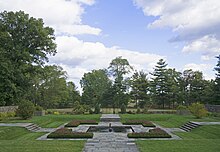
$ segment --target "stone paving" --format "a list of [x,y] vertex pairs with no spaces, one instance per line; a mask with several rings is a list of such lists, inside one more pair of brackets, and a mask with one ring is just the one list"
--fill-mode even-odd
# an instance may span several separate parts
[[[119,133],[109,132],[107,133],[94,133],[94,135],[92,139],[88,139],[83,150],[83,152],[139,152],[134,139],[130,139],[127,137],[127,133]],[[122,126],[119,115],[111,114],[103,114],[100,120],[102,121],[97,125],[100,126],[109,126],[109,123],[111,123],[111,126]]]

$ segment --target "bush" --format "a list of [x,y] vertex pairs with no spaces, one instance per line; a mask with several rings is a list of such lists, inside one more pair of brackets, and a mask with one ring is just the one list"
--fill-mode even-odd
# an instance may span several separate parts
[[168,133],[163,130],[159,128],[157,128],[149,130],[149,132],[132,133],[128,133],[127,137],[128,136],[130,138],[171,138],[172,136],[168,134]]
[[125,114],[126,112],[126,105],[123,103],[121,106],[121,114]]
[[83,132],[72,132],[72,130],[70,129],[65,128],[61,128],[51,133],[46,137],[49,138],[91,138],[93,137],[93,133]]
[[21,102],[20,103],[16,112],[17,115],[24,119],[27,119],[32,117],[35,110],[34,104],[30,101],[26,100],[25,100]]
[[145,127],[155,127],[155,126],[152,122],[144,120],[129,120],[125,122],[122,124],[129,125],[143,125]]
[[7,113],[3,112],[0,112],[0,121],[5,120],[7,117]]
[[141,109],[139,108],[138,107],[136,113],[139,114],[141,113]]
[[197,118],[201,118],[207,116],[208,112],[205,108],[204,104],[197,103],[193,103],[189,108],[190,112]]
[[95,106],[94,114],[95,112],[95,114],[99,114],[100,112],[100,105],[97,103]]
[[43,109],[41,106],[37,105],[36,107],[35,105],[35,110],[38,111],[42,111]]
[[185,106],[183,105],[179,105],[177,108],[176,114],[177,113],[179,115],[189,115],[190,113],[189,109]]
[[77,100],[74,104],[72,113],[75,114],[84,114],[87,110],[88,112],[88,110],[87,106],[85,106],[81,104],[80,104]]
[[81,124],[98,124],[98,122],[94,120],[74,120],[65,125],[65,127],[76,127]]

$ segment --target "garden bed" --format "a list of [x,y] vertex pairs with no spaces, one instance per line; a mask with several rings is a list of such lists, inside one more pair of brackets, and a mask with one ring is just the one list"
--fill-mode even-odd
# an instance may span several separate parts
[[159,128],[157,128],[149,130],[149,132],[132,133],[128,133],[127,137],[128,136],[130,138],[171,138],[171,135],[170,135],[165,131]]
[[65,127],[76,127],[80,125],[81,124],[98,124],[98,122],[94,120],[74,120],[65,125]]
[[83,132],[72,132],[72,130],[70,129],[64,128],[60,128],[62,129],[59,129],[51,133],[46,137],[49,138],[91,138],[93,137],[93,133]]
[[145,127],[156,127],[152,122],[144,120],[128,120],[122,124],[127,125],[143,125]]

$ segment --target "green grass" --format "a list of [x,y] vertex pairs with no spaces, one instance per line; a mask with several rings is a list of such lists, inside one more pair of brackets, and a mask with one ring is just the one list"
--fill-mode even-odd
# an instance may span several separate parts
[[58,140],[46,141],[39,141],[35,139],[37,138],[44,134],[45,133],[34,133],[30,132],[23,128],[17,127],[0,127],[0,151],[3,152],[56,152],[78,152],[82,151],[84,145],[86,141],[79,140],[77,141],[62,141]]
[[188,152],[186,151],[194,152],[215,152],[220,151],[220,125],[215,125],[211,126],[202,126],[191,131],[192,132],[183,133],[177,132],[175,133],[184,139],[182,140],[161,141],[145,140],[140,140],[136,141],[137,144],[141,152],[167,152],[165,151],[174,152]]
[[31,122],[37,124],[42,127],[47,128],[54,127],[58,127],[63,124],[73,120],[94,120],[99,121],[101,115],[97,114],[92,114],[94,115],[50,115],[40,116],[36,116],[28,120],[11,119],[11,120],[0,121],[1,122],[9,123],[18,122]]
[[220,118],[208,117],[203,118],[201,119],[197,119],[193,116],[192,115],[186,116],[179,115],[173,114],[122,114],[120,115],[122,122],[124,122],[128,120],[148,120],[153,122],[164,127],[172,128],[175,127],[179,127],[185,123],[189,121],[220,121]]

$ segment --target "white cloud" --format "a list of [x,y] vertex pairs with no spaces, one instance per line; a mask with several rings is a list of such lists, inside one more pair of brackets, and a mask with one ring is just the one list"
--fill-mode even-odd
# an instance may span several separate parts
[[94,4],[94,0],[40,0],[0,0],[0,11],[6,10],[9,11],[17,11],[21,10],[24,11],[32,16],[36,18],[43,18],[45,24],[54,28],[57,35],[58,34],[76,35],[81,34],[91,34],[96,35],[100,34],[101,30],[102,29],[91,27],[88,25],[83,25],[81,22],[81,17],[84,12],[84,9],[82,5],[90,5]]
[[133,66],[138,70],[142,70],[142,69],[147,72],[151,71],[158,60],[166,57],[154,54],[142,53],[136,51],[126,50],[115,46],[110,48],[99,42],[93,43],[95,42],[85,42],[74,37],[62,36],[58,36],[60,37],[57,37],[56,41],[58,48],[58,52],[55,57],[50,57],[51,64],[52,63],[62,63],[62,67],[64,67],[64,69],[68,71],[69,79],[72,80],[77,83],[81,78],[85,72],[92,71],[90,70],[97,69],[108,68],[109,64],[111,60],[119,56],[121,56],[124,58],[128,59],[129,63]]
[[198,1],[194,0],[177,0],[173,1],[165,0],[134,0],[135,5],[143,9],[144,14],[148,16],[153,16],[157,17],[153,22],[148,25],[148,27],[153,28],[157,28],[168,27],[172,28],[173,32],[177,34],[177,36],[170,39],[170,41],[182,41],[186,42],[186,46],[183,48],[183,52],[203,52],[202,59],[209,59],[211,55],[214,56],[218,54],[220,47],[219,48],[220,34],[220,1],[218,0],[202,0]]
[[210,58],[214,58],[215,55],[220,54],[220,40],[216,39],[216,37],[212,35],[207,35],[203,37],[193,41],[184,46],[184,49],[183,47],[182,51],[187,53],[194,52],[203,52],[203,54],[201,58],[203,59],[201,60],[209,60]]
[[198,71],[203,72],[204,76],[204,78],[209,80],[214,79],[214,72],[212,73],[210,73],[210,69],[211,69],[213,68],[211,64],[202,64],[188,63],[190,64],[186,64],[183,68],[183,70],[187,70],[192,69],[194,71]]

